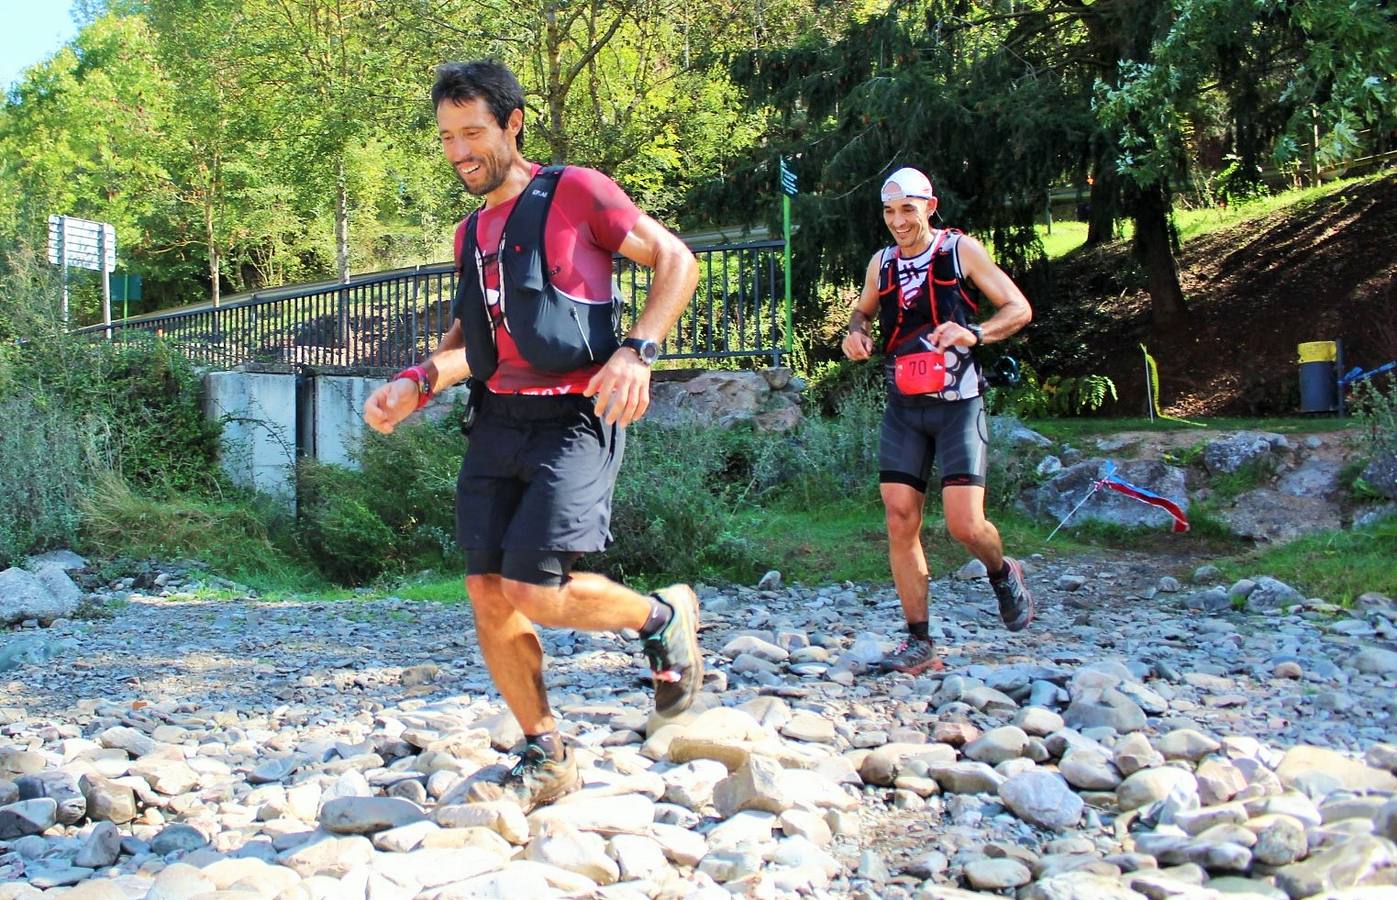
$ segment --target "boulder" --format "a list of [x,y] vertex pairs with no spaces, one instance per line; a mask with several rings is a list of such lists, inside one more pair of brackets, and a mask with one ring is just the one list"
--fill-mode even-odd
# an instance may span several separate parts
[[[55,619],[69,617],[76,609],[81,595],[63,570],[55,565],[40,567],[48,581],[31,572],[15,567],[0,572],[0,625],[11,625],[32,619],[46,625]],[[60,576],[73,589],[62,596],[55,595],[48,585],[50,581],[61,587]]]
[[1205,448],[1203,454],[1204,467],[1212,474],[1232,474],[1252,463],[1261,462],[1275,467],[1277,454],[1290,450],[1290,445],[1283,435],[1272,433],[1243,431],[1210,443]]
[[[1033,517],[1045,522],[1058,523],[1078,504],[1104,472],[1107,464],[1106,460],[1094,459],[1068,466],[1044,483],[1025,492],[1020,499]],[[1135,528],[1171,527],[1173,519],[1162,510],[1109,490],[1100,490],[1072,516],[1067,527],[1087,521],[1095,521]],[[1186,512],[1188,508],[1184,470],[1153,460],[1128,460],[1119,464],[1116,474],[1122,479],[1141,486],[1174,501]]]

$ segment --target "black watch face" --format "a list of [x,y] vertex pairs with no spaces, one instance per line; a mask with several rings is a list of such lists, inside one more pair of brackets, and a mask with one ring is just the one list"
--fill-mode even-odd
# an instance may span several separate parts
[[633,349],[642,362],[649,365],[655,362],[659,354],[659,346],[656,342],[640,339],[630,338],[623,342],[623,346]]

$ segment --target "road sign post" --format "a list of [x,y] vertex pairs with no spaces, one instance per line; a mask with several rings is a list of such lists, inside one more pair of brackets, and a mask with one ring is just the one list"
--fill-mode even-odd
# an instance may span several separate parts
[[[68,268],[72,266],[101,272],[102,280],[103,320],[105,325],[111,326],[109,274],[115,269],[116,255],[116,237],[113,225],[65,216],[50,215],[48,221],[48,257],[51,264],[60,266],[62,280],[61,315],[66,327],[69,316]],[[112,333],[109,326],[105,333],[110,340]]]

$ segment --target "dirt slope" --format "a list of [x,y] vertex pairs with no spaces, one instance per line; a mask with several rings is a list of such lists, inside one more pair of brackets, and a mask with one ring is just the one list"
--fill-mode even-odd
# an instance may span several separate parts
[[1304,341],[1342,339],[1346,365],[1369,368],[1397,358],[1397,173],[1382,179],[1362,183],[1303,207],[1292,207],[1230,229],[1193,239],[1180,253],[1181,281],[1191,309],[1180,326],[1165,330],[1152,327],[1143,281],[1125,244],[1077,252],[1051,265],[1049,287],[1039,296],[1038,317],[1022,354],[1046,373],[1106,373],[1115,380],[1121,397],[1112,414],[1135,415],[1144,412],[1143,363],[1138,344],[1146,342],[1159,365],[1164,406],[1176,415],[1294,413],[1298,408],[1297,344]]

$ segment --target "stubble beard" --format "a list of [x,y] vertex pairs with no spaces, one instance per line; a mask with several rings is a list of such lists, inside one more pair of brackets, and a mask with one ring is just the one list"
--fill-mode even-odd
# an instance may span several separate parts
[[460,170],[456,170],[457,176],[467,191],[473,196],[482,197],[494,191],[503,184],[508,174],[508,166],[500,163],[496,157],[485,157],[480,160],[480,172],[486,176],[485,182],[479,187],[472,187]]

